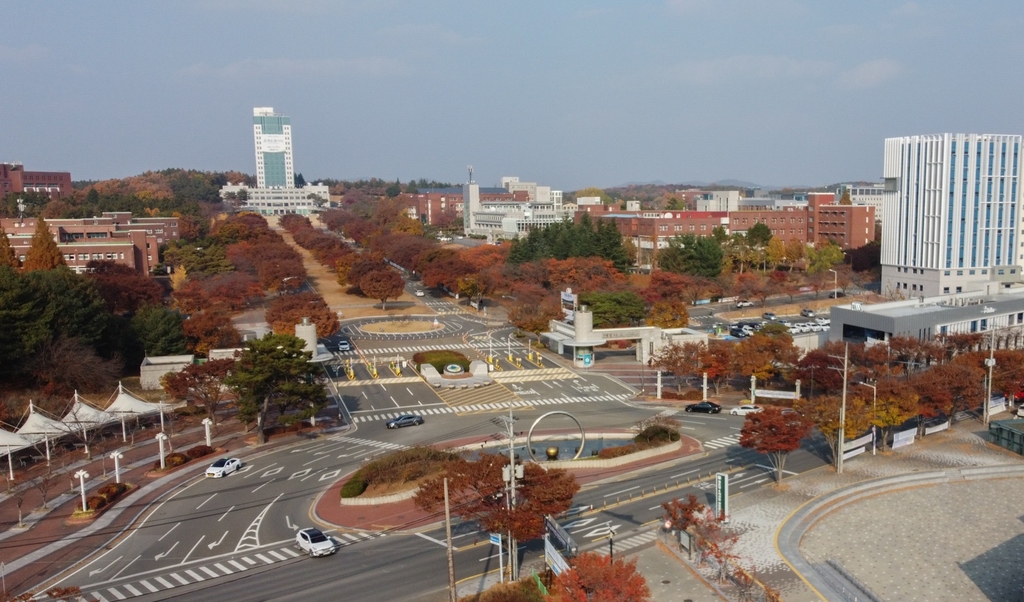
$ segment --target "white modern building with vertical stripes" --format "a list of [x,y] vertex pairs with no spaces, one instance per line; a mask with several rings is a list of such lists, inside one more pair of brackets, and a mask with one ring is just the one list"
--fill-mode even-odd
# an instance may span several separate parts
[[930,297],[963,292],[988,291],[1020,282],[1024,260],[1024,225],[1020,184],[1022,135],[959,134],[939,134],[885,139],[883,178],[889,196],[883,205],[882,266],[882,294],[894,298]]

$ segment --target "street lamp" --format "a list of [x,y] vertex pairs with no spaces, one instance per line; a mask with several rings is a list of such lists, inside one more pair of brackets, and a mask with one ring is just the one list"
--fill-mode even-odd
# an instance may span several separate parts
[[160,465],[161,469],[165,469],[166,465],[165,458],[166,460],[165,449],[165,441],[167,441],[168,437],[165,433],[158,433],[155,438],[159,445]]
[[119,460],[123,458],[123,454],[117,451],[114,451],[109,454],[109,457],[113,459],[115,466],[115,483],[121,483],[120,477]]
[[75,473],[75,477],[79,478],[80,482],[80,487],[82,503],[82,512],[88,512],[85,490],[85,479],[89,478],[89,474],[84,470],[80,470]]
[[202,420],[205,430],[205,438],[207,447],[212,447],[211,431],[212,421],[208,416]]
[[827,270],[834,274],[834,285],[833,298],[838,299],[838,271],[831,269]]
[[988,373],[986,389],[986,397],[983,403],[983,408],[984,424],[988,426],[990,419],[991,391],[993,375],[993,370],[996,364],[994,357],[994,328],[990,338],[990,356],[984,360],[984,364],[988,369]]
[[877,386],[866,382],[858,382],[857,384],[864,386],[869,387],[873,390],[872,431],[872,455],[876,455],[876,437],[875,432],[876,426],[873,422],[876,420]]

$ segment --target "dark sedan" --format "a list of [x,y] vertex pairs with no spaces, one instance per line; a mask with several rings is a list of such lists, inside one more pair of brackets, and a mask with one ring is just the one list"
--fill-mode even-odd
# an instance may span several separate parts
[[421,425],[424,421],[422,417],[417,415],[402,415],[386,423],[386,427],[389,429],[394,429],[409,426]]
[[690,404],[685,407],[685,412],[699,412],[712,414],[721,413],[722,405],[707,401],[703,401],[695,404]]

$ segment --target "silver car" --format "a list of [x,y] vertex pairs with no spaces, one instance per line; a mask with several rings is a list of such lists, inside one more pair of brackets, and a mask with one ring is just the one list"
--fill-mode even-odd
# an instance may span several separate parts
[[316,528],[305,528],[297,532],[295,546],[314,557],[330,555],[338,551],[338,546],[333,539],[329,537]]

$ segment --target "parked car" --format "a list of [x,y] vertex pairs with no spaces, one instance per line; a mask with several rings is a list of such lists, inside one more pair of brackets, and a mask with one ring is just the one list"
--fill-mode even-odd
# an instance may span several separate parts
[[835,299],[845,297],[846,295],[844,292],[840,291],[834,291],[829,293],[829,298]]
[[737,309],[738,308],[742,308],[751,307],[755,304],[751,301],[747,300],[739,300],[736,304]]
[[805,333],[809,331],[803,324],[797,323],[799,324],[792,324],[789,328],[790,332],[797,333]]
[[298,531],[296,535],[295,546],[314,557],[330,555],[338,551],[339,546],[329,537],[316,528],[306,528]]
[[830,318],[824,317],[817,317],[814,321],[821,326],[830,325]]
[[777,318],[776,314],[772,312],[766,312],[762,314],[762,318],[765,320],[772,321],[776,320]]
[[421,289],[415,291],[415,296],[419,297],[423,297],[425,296],[425,292]]
[[776,320],[778,324],[785,325],[783,326],[788,326],[792,324],[792,321],[788,319],[782,318]]
[[417,415],[413,415],[403,415],[387,422],[385,426],[389,429],[395,429],[407,426],[423,425],[424,421],[422,417]]
[[1018,407],[1016,414],[1019,417],[1024,417],[1024,405]]
[[207,477],[218,478],[226,476],[231,473],[237,471],[242,465],[241,460],[236,458],[220,458],[213,463],[207,470],[205,474]]
[[722,408],[721,405],[708,401],[703,401],[698,403],[685,406],[685,412],[697,412],[713,414],[720,413]]
[[743,416],[748,414],[762,411],[762,408],[759,406],[751,404],[747,404],[745,405],[741,405],[730,410],[730,415]]
[[808,308],[805,308],[801,310],[800,315],[803,317],[807,317],[812,318],[816,315],[814,311]]
[[807,322],[806,327],[812,332],[819,332],[822,330],[822,326],[818,324],[815,322]]

